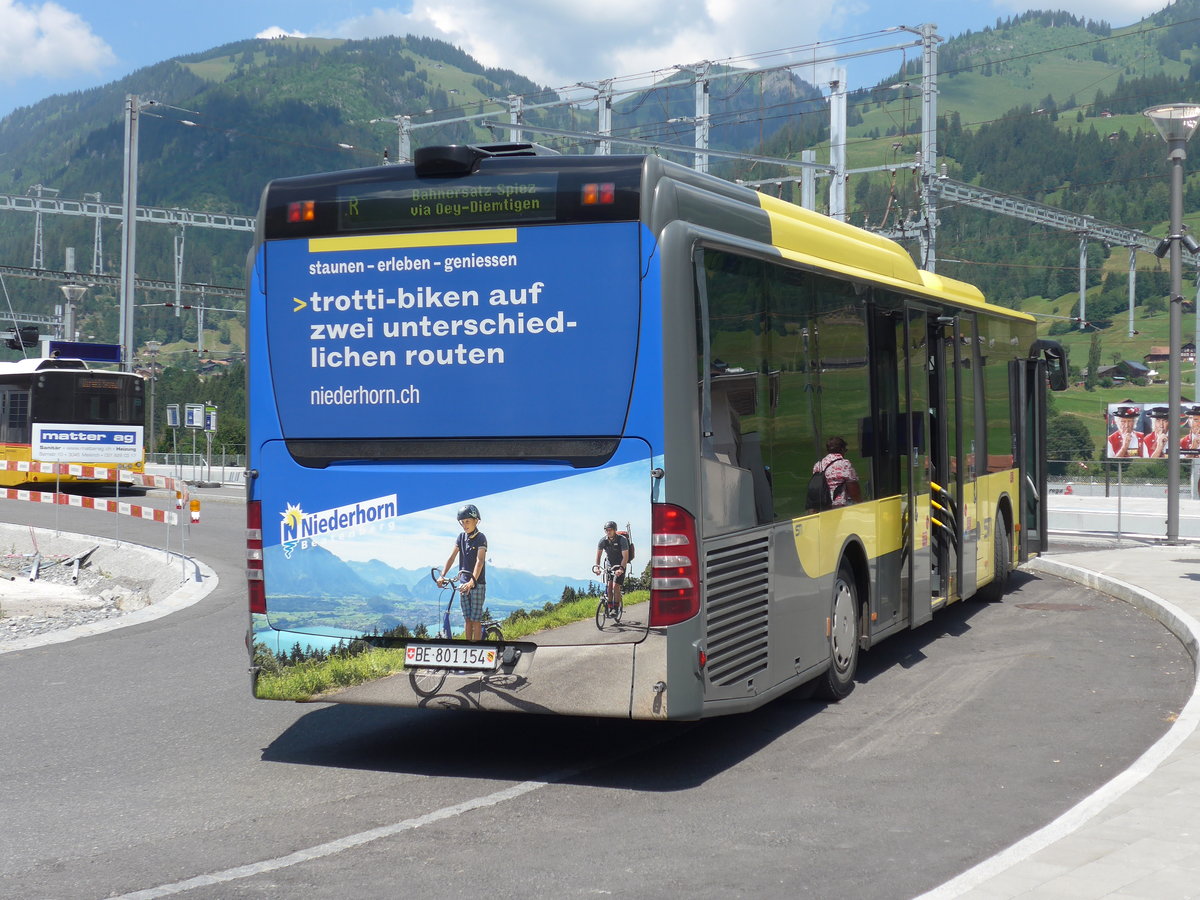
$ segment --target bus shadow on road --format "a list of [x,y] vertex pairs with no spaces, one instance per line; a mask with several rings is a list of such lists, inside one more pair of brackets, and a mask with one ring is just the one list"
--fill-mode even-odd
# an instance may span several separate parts
[[[569,784],[660,792],[682,791],[700,786],[800,728],[818,724],[828,704],[810,700],[803,686],[752,712],[694,722],[664,723],[563,716],[519,715],[491,712],[434,711],[334,704],[306,714],[263,749],[263,761],[436,777],[450,777],[513,782],[548,780]],[[988,603],[957,603],[937,613],[931,622],[884,642],[861,657],[858,682],[864,685],[897,667],[912,668],[926,660],[924,649],[935,641],[963,635],[972,629],[972,621],[987,613]],[[1015,572],[1006,602],[1013,602],[1036,577]]]

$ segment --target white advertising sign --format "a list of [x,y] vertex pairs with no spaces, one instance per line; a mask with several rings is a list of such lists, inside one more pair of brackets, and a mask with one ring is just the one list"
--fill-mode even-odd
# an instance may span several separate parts
[[34,423],[32,453],[34,459],[43,462],[66,462],[92,464],[110,464],[135,463],[141,460],[143,447],[143,426],[80,425],[45,423]]

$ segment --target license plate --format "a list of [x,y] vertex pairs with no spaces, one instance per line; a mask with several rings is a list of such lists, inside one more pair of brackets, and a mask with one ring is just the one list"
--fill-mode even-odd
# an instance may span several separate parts
[[484,670],[496,669],[498,662],[498,648],[466,645],[431,644],[410,644],[406,647],[405,666],[443,668],[460,668]]

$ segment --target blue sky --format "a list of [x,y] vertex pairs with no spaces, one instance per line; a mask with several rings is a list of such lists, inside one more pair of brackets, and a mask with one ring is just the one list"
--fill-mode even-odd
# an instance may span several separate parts
[[[459,46],[485,64],[513,69],[549,87],[650,72],[704,60],[723,61],[875,32],[891,26],[936,23],[944,37],[985,27],[997,19],[1030,8],[1059,8],[1124,27],[1169,4],[1165,0],[912,0],[903,6],[879,0],[505,0],[174,0],[0,0],[0,116],[51,95],[102,85],[154,62],[277,31],[311,36],[355,38],[412,33],[442,38]],[[869,84],[898,67],[900,56],[886,61],[854,63],[847,78],[852,87]],[[759,64],[778,64],[784,60],[775,54]]]
[[[459,498],[444,506],[400,516],[381,525],[332,532],[316,541],[341,559],[358,561],[385,560],[394,567],[418,569],[445,563],[459,530],[454,514],[463,502],[477,503],[482,516],[479,527],[489,539],[488,565],[542,574],[588,579],[598,540],[603,536],[602,523],[610,517],[618,520],[620,529],[630,528],[635,544],[643,547],[636,559],[643,560],[649,549],[650,509],[646,501],[649,459],[615,467],[581,471],[575,475],[539,484],[494,494]],[[645,561],[635,562],[639,573]]]

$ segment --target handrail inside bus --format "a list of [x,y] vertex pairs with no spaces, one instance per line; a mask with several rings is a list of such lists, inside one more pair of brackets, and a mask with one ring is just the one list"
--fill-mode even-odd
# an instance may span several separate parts
[[619,438],[443,438],[421,439],[398,438],[394,439],[362,440],[294,439],[284,441],[289,453],[297,463],[308,468],[326,468],[331,465],[356,463],[440,461],[465,459],[490,462],[503,461],[528,462],[568,465],[574,468],[593,468],[604,464],[613,456],[619,444]]

